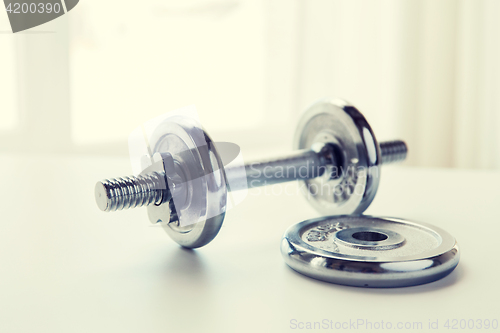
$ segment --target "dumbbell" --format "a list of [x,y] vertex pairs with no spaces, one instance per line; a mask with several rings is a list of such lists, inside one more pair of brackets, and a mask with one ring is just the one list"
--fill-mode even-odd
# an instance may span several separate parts
[[[402,141],[393,141],[378,143],[371,128],[361,112],[347,102],[339,99],[325,99],[317,102],[307,109],[299,121],[293,144],[295,151],[289,155],[274,159],[246,164],[242,167],[224,167],[216,145],[196,121],[191,118],[178,116],[167,119],[158,125],[149,140],[154,163],[143,171],[140,175],[106,180],[96,183],[95,196],[98,207],[103,211],[114,211],[147,205],[149,218],[152,223],[160,223],[170,237],[183,247],[194,248],[204,246],[214,239],[222,226],[227,205],[227,192],[296,180],[304,181],[304,193],[312,205],[323,215],[340,215],[361,214],[371,203],[377,191],[380,177],[380,165],[405,160],[408,146]],[[179,222],[181,218],[198,222],[185,225]]]

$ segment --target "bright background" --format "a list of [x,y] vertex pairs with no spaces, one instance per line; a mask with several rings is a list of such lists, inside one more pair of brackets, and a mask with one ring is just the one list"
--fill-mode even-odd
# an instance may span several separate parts
[[298,116],[310,104],[320,98],[330,96],[344,98],[356,105],[370,121],[379,139],[403,138],[410,146],[409,165],[436,167],[500,169],[500,54],[500,0],[313,0],[185,0],[101,1],[83,0],[73,11],[57,20],[25,32],[11,35],[6,13],[0,10],[0,151],[34,153],[127,155],[127,135],[141,123],[160,114],[195,103],[203,124],[215,141],[230,141],[241,145],[246,153],[289,148]]

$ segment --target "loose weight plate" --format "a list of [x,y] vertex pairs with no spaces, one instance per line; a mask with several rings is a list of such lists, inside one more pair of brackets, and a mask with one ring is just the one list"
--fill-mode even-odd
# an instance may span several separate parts
[[387,217],[361,216],[337,216],[325,217],[303,221],[289,228],[283,237],[281,245],[281,252],[286,263],[297,272],[316,279],[337,284],[362,287],[403,287],[423,284],[438,280],[452,272],[459,262],[459,250],[456,240],[444,230],[431,225]]

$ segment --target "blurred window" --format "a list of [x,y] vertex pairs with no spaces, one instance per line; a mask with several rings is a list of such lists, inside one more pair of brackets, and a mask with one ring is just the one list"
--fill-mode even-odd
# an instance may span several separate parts
[[264,0],[251,0],[159,1],[149,0],[140,2],[111,0],[98,2],[82,1],[72,13],[72,34],[70,50],[72,137],[76,144],[93,144],[105,142],[124,141],[133,129],[146,120],[190,104],[195,104],[203,125],[211,130],[235,130],[251,128],[264,121],[265,61]]

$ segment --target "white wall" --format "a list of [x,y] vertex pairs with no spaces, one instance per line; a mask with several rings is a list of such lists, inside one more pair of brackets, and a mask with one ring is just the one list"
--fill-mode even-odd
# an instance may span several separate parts
[[500,125],[500,25],[500,1],[470,0],[463,1],[449,0],[387,0],[383,1],[341,0],[333,1],[304,1],[301,74],[300,107],[304,107],[318,95],[333,94],[347,99],[359,107],[365,114],[380,138],[400,137],[406,140],[410,148],[409,164],[422,166],[489,168],[500,168],[500,135],[496,133]]
[[[296,119],[301,111],[318,98],[333,96],[348,99],[365,114],[380,139],[404,138],[410,146],[409,165],[425,166],[485,168],[500,168],[500,136],[496,130],[500,125],[500,0],[294,0],[236,0],[142,1],[139,9],[134,1],[109,0],[105,4],[84,0],[73,11],[55,21],[20,34],[0,33],[1,60],[0,150],[105,154],[127,154],[127,136],[138,124],[161,113],[189,104],[196,104],[203,123],[215,139],[236,142],[249,151],[257,152],[274,147],[289,147]],[[0,28],[8,30],[7,15],[1,13]]]

